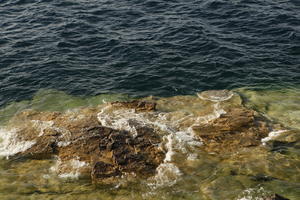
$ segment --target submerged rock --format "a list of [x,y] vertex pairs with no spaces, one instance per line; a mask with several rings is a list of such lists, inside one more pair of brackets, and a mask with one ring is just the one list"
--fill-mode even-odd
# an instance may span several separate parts
[[275,194],[265,197],[263,197],[263,200],[290,200],[288,199],[283,197],[277,194]]

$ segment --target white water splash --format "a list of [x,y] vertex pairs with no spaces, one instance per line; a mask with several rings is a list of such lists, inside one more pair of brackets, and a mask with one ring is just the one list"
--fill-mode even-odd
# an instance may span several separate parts
[[3,157],[8,157],[17,154],[17,153],[25,151],[33,146],[36,142],[37,141],[27,141],[19,140],[18,138],[17,129],[13,129],[9,130],[1,128],[0,129],[0,156]]

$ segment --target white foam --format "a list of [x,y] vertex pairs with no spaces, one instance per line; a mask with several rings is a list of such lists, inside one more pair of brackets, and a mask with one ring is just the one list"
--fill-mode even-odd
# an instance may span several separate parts
[[[195,137],[191,127],[186,127],[178,126],[181,121],[194,119],[193,115],[184,116],[184,117],[176,120],[172,120],[172,113],[136,113],[134,109],[123,109],[111,110],[112,106],[108,105],[101,110],[97,115],[98,119],[102,125],[110,128],[129,131],[133,136],[137,135],[137,128],[145,126],[153,128],[157,134],[161,135],[163,141],[161,145],[166,152],[164,162],[157,168],[157,172],[154,178],[155,186],[168,185],[173,185],[181,174],[180,169],[175,165],[174,155],[178,153],[186,155],[186,159],[192,160],[197,158],[197,155],[192,154],[189,150],[201,146],[202,142]],[[218,104],[215,108],[214,118],[220,115]]]
[[220,103],[216,103],[215,105],[214,103],[214,108],[213,113],[205,116],[199,117],[197,118],[197,122],[202,123],[208,123],[213,120],[218,119],[222,114],[226,114],[226,111],[224,110],[220,107]]
[[172,163],[163,163],[159,165],[156,170],[156,175],[153,177],[154,183],[152,182],[148,183],[148,185],[156,187],[167,186],[171,186],[175,184],[178,180],[178,177],[182,175],[182,174],[176,165]]
[[219,90],[217,91],[213,90],[211,91],[206,91],[201,93],[197,93],[197,95],[200,99],[205,100],[211,101],[214,102],[219,102],[228,100],[232,98],[234,94],[233,92],[224,90]]
[[58,147],[64,147],[69,145],[70,144],[72,143],[69,141],[59,141],[57,144]]
[[14,155],[20,152],[23,152],[32,147],[36,142],[37,141],[23,141],[18,139],[17,129],[12,129],[8,130],[6,129],[0,128],[0,156],[7,157]]
[[[48,129],[54,130],[56,132],[60,133],[59,139],[63,139],[66,141],[62,141],[58,142],[58,145],[61,146],[66,146],[70,143],[68,141],[71,136],[71,132],[67,129],[60,127],[55,126],[53,121],[47,121],[35,120],[31,120],[32,123],[35,128],[39,129],[40,132],[39,133],[38,137],[40,137],[44,135],[45,134],[45,130]],[[83,115],[75,115],[78,116],[85,116]],[[76,119],[75,118],[71,120],[78,120]]]
[[278,130],[274,131],[271,131],[268,135],[267,137],[261,139],[262,144],[265,145],[266,145],[266,143],[270,141],[275,139],[275,138],[279,136],[283,133],[287,131],[288,130]]
[[54,122],[52,121],[47,121],[35,120],[31,120],[31,121],[35,127],[36,129],[37,127],[40,131],[39,135],[38,135],[39,137],[43,135],[45,130],[48,128],[52,128],[54,124]]
[[120,130],[125,130],[131,133],[135,136],[137,135],[137,131],[136,128],[138,127],[145,126],[145,122],[146,120],[145,118],[140,115],[142,114],[135,113],[134,109],[122,110],[117,110],[110,114],[105,113],[106,109],[110,108],[110,106],[108,106],[101,110],[102,111],[97,114],[97,117],[100,123],[104,126],[115,129]]
[[[50,168],[50,170],[59,174],[58,176],[61,178],[68,178],[75,179],[79,178],[81,174],[80,171],[82,168],[90,166],[89,165],[89,164],[85,162],[78,160],[80,158],[75,158],[77,159],[72,159],[68,161],[62,162],[59,158],[57,161],[55,165]],[[65,168],[69,172],[61,173],[60,174],[61,169],[63,172]]]
[[267,196],[268,192],[264,190],[265,189],[261,187],[259,188],[249,188],[243,191],[242,195],[240,196],[243,196],[236,199],[238,200],[262,200],[266,199],[263,197]]
[[166,150],[167,148],[167,153],[166,151],[164,162],[171,162],[172,160],[172,158],[175,153],[173,150],[173,146],[172,142],[173,142],[172,138],[172,134],[169,135],[164,137],[165,139],[166,137],[167,142],[165,146]]

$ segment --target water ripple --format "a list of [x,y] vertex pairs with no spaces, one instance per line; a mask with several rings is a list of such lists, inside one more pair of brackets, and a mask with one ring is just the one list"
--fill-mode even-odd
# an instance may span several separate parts
[[300,4],[295,0],[264,1],[252,0],[241,0],[229,1],[219,0],[193,1],[173,0],[169,1],[155,0],[136,1],[88,0],[71,1],[45,0],[34,1],[30,0],[2,0],[0,6],[0,106],[12,101],[30,98],[39,88],[53,88],[79,95],[93,95],[106,92],[120,92],[139,96],[144,95],[158,95],[163,96],[193,93],[200,90],[229,88],[265,84],[277,85],[291,84],[296,85],[300,83]]

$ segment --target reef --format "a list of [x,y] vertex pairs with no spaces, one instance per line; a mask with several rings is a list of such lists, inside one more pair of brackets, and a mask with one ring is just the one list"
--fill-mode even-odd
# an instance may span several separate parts
[[[137,135],[134,136],[129,132],[125,130],[117,130],[107,127],[103,127],[97,119],[97,110],[93,109],[84,109],[79,111],[79,113],[39,112],[31,110],[25,111],[15,116],[11,123],[15,124],[16,132],[16,143],[21,142],[28,141],[32,142],[31,146],[27,149],[16,154],[15,156],[29,157],[34,159],[47,158],[57,155],[58,161],[55,170],[60,176],[74,175],[78,174],[91,176],[93,182],[102,182],[109,183],[117,177],[133,174],[142,177],[148,177],[154,174],[157,167],[164,160],[164,152],[158,147],[162,140],[155,133],[153,129],[146,127],[142,127],[137,130]],[[154,104],[133,101],[124,103],[113,103],[112,105],[117,107],[122,106],[127,107],[134,107],[137,111],[146,110],[150,110],[154,108]]]
[[179,97],[175,99],[169,98],[148,98],[125,102],[114,102],[101,105],[97,107],[79,108],[75,110],[63,112],[53,112],[30,110],[23,111],[15,115],[9,122],[6,127],[13,136],[6,139],[6,157],[25,157],[31,159],[43,159],[56,158],[57,162],[51,169],[62,177],[68,177],[89,176],[94,183],[116,183],[120,177],[132,177],[147,178],[155,176],[161,170],[161,166],[172,166],[172,162],[176,153],[186,154],[192,148],[197,151],[221,154],[239,151],[243,149],[260,146],[272,139],[269,134],[283,130],[284,127],[271,121],[257,112],[244,106],[239,95],[228,90],[208,91],[198,94],[198,98],[194,96]]

